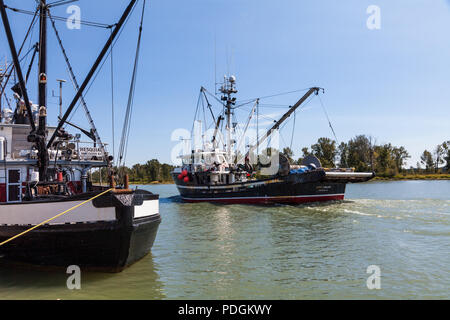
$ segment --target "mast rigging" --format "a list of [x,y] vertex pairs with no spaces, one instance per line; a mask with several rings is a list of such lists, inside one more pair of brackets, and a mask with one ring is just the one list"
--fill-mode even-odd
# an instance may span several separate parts
[[144,17],[145,11],[145,7],[146,1],[144,0],[142,10],[139,28],[138,38],[137,43],[133,71],[130,86],[127,106],[125,118],[122,133],[121,142],[119,148],[119,160],[118,164],[120,169],[123,159],[123,165],[125,165],[126,154],[127,150],[130,127],[131,122],[130,122],[132,111],[137,74],[142,36],[143,24]]
[[31,133],[35,133],[36,128],[35,124],[32,118],[32,113],[24,80],[19,60],[11,30],[10,24],[6,12],[4,2],[3,0],[0,0],[0,11],[8,42],[13,60],[17,75],[19,79],[19,84],[25,101],[24,101],[30,121],[31,129],[32,127]]
[[[91,128],[90,134],[86,134],[86,130],[80,130],[85,134],[91,139],[100,145],[101,151],[107,161],[107,154],[105,150],[104,145],[101,140],[97,129],[96,128],[86,102],[83,95],[80,96],[80,101],[84,109],[87,118]],[[80,88],[78,82],[74,73],[65,49],[63,45],[57,29],[56,28],[55,21],[49,11],[48,13],[49,17],[59,45],[65,60],[66,64],[71,80],[73,86],[77,92]],[[58,119],[61,120],[61,115]],[[72,125],[67,121],[65,122]]]
[[48,149],[52,144],[58,133],[58,132],[64,124],[70,114],[80,98],[82,96],[83,92],[93,76],[96,70],[105,56],[118,33],[122,27],[125,21],[129,15],[137,0],[131,0],[107,41],[88,74],[76,94],[58,125],[55,131],[49,140],[47,145]]
[[314,94],[318,95],[320,90],[324,90],[323,89],[316,87],[312,87],[314,88],[310,88],[306,94],[298,100],[296,104],[289,109],[289,111],[284,114],[266,133],[257,141],[256,146],[251,146],[248,151],[246,155],[247,155],[251,154],[254,150],[258,148],[260,144],[266,140],[272,133],[273,131],[278,129],[283,122],[301,105],[314,93]]

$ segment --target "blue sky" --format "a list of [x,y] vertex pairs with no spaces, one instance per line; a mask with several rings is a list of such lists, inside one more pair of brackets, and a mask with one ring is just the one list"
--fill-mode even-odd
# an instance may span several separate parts
[[[174,1],[147,1],[146,16],[127,163],[132,164],[154,158],[169,162],[172,147],[177,143],[170,140],[172,130],[179,128],[191,128],[200,85],[214,91],[215,51],[218,78],[228,71],[236,76],[240,100],[315,86],[326,88],[322,98],[339,140],[346,141],[358,134],[372,135],[379,144],[388,142],[405,146],[412,156],[409,164],[415,165],[422,151],[450,139],[450,93],[449,87],[450,53],[450,6],[447,0],[321,0],[277,0],[210,0]],[[136,43],[140,7],[133,14],[114,50],[116,112],[116,151],[120,135]],[[84,77],[107,38],[110,31],[84,26],[79,30],[68,30],[63,22],[58,22],[58,27],[80,83]],[[108,60],[85,98],[104,141],[112,143],[111,126],[110,70]],[[316,98],[305,111],[297,113],[293,149],[298,157],[303,146],[309,146],[323,136],[333,137],[319,102]],[[81,9],[82,19],[110,23],[118,19],[128,1],[81,0],[76,3]],[[56,78],[69,79],[54,36],[49,28],[49,47],[55,50],[49,61],[49,96],[57,87]],[[8,11],[16,39],[22,39],[31,18]],[[378,5],[381,9],[381,30],[369,30],[366,26],[368,5]],[[299,98],[299,94],[285,96],[265,103],[293,104]],[[6,4],[32,10],[35,0],[10,1],[6,0]],[[57,98],[49,98],[50,123],[56,124]],[[0,59],[8,52],[3,31],[0,36]],[[81,107],[72,120],[88,127]],[[69,83],[65,86],[64,97],[67,104],[74,93]],[[67,5],[52,9],[53,15],[66,16]],[[282,135],[290,143],[291,127],[289,123]],[[30,97],[36,101],[36,86],[30,82]]]

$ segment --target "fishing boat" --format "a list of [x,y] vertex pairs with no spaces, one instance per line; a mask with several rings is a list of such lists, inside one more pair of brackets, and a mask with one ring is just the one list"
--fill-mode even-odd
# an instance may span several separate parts
[[[269,161],[262,164],[258,150],[263,143],[280,128],[280,127],[306,100],[324,91],[318,87],[309,88],[305,94],[278,120],[260,137],[254,145],[248,145],[244,156],[240,155],[237,147],[243,144],[236,139],[237,122],[232,122],[232,117],[236,108],[236,78],[232,76],[225,76],[219,91],[221,95],[219,99],[202,87],[200,97],[205,98],[205,104],[211,112],[215,126],[211,140],[205,142],[205,136],[200,127],[201,145],[192,143],[190,152],[180,155],[182,165],[175,168],[172,173],[173,179],[183,200],[187,202],[208,202],[238,204],[271,204],[275,203],[292,204],[327,201],[343,200],[347,183],[365,182],[374,177],[374,172],[356,172],[351,168],[323,168],[319,159],[313,155],[305,157],[301,165],[291,165],[287,157],[279,152],[273,152],[269,157]],[[221,103],[222,112],[218,117],[214,116],[207,93]],[[248,127],[249,121],[258,109],[259,99],[255,99],[254,106],[251,111],[250,116],[244,128],[244,134]],[[219,143],[220,124],[225,120],[225,132],[221,149]],[[258,173],[260,169],[268,166],[273,169],[268,174],[262,175]]]
[[[83,97],[84,92],[136,4],[136,0],[130,1],[117,23],[111,26],[110,36],[81,85],[78,84],[56,28],[55,19],[49,11],[59,2],[48,4],[43,0],[38,2],[27,36],[38,20],[39,42],[34,46],[33,56],[25,78],[22,72],[20,49],[18,53],[7,13],[7,8],[19,13],[20,10],[8,7],[0,0],[0,12],[13,63],[2,68],[0,100],[8,103],[1,109],[0,136],[0,262],[40,266],[65,267],[76,265],[83,269],[118,272],[129,266],[149,253],[153,245],[161,219],[159,212],[159,196],[148,191],[129,188],[127,176],[120,182],[113,169],[113,156],[107,152],[106,145],[101,140]],[[47,61],[51,58],[47,53],[47,21],[51,22],[66,62],[76,93],[64,114],[61,108],[57,126],[47,126]],[[35,55],[38,59],[38,96],[36,105],[29,100],[27,82]],[[79,101],[83,106],[92,129],[86,130],[69,122],[68,118]],[[109,186],[96,185],[91,178],[91,171],[104,168],[108,171]],[[8,98],[6,89],[12,72],[17,75],[18,82],[12,86],[13,96]],[[73,135],[65,128],[69,125],[82,131]],[[81,133],[88,137],[90,141],[81,141]],[[142,19],[139,34],[140,41],[142,29]]]

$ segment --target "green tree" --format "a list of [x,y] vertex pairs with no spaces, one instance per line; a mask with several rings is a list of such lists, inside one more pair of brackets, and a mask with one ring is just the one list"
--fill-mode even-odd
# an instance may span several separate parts
[[450,140],[448,141],[443,142],[442,147],[444,151],[444,155],[443,157],[446,162],[445,169],[448,172],[450,172]]
[[292,150],[288,147],[287,147],[285,148],[284,148],[282,153],[286,156],[289,161],[289,163],[293,163],[293,158],[294,154]]
[[145,181],[145,168],[143,165],[139,164],[134,164],[136,165],[133,165],[130,171],[130,180],[132,181],[141,182]]
[[438,172],[439,168],[440,165],[444,163],[444,159],[445,155],[444,149],[442,144],[438,145],[437,145],[434,151],[435,171],[436,172]]
[[421,158],[421,163],[426,166],[425,167],[426,171],[429,172],[433,170],[434,168],[434,163],[435,163],[432,155],[430,151],[425,150],[422,154],[420,160]]
[[374,152],[375,172],[380,175],[389,176],[393,176],[397,174],[399,170],[396,159],[394,153],[395,148],[389,143],[381,146],[374,146]]
[[325,137],[322,137],[318,139],[317,143],[311,146],[312,154],[317,157],[320,161],[323,167],[335,167],[335,161],[337,154],[336,143],[335,141]]
[[339,166],[339,167],[344,168],[348,166],[348,147],[347,143],[343,142],[342,141],[338,148]]
[[173,170],[174,169],[173,166],[169,165],[164,163],[164,164],[161,165],[161,178],[160,182],[166,181],[170,181],[172,178],[171,173]]
[[149,161],[144,165],[145,167],[145,172],[146,178],[150,181],[159,181],[160,179],[160,169],[161,165],[157,159],[153,159]]
[[309,151],[310,150],[306,147],[305,147],[301,149],[302,153],[302,156],[299,158],[298,159],[296,163],[299,165],[301,165],[303,161],[304,158],[311,154]]
[[406,160],[411,157],[410,156],[407,150],[402,146],[398,147],[394,147],[392,151],[393,152],[393,156],[397,166],[398,171],[401,172],[403,171],[403,167],[406,163]]
[[373,146],[370,138],[364,135],[359,135],[352,139],[348,143],[348,157],[347,162],[348,166],[353,167],[358,171],[368,171],[372,170]]

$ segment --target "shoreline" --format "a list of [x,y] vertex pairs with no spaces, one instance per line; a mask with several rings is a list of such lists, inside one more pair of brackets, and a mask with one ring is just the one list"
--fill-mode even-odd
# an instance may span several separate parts
[[[376,176],[368,182],[389,181],[416,181],[420,180],[427,181],[433,181],[433,180],[437,181],[450,180],[450,174],[426,174],[422,175],[399,175],[391,177]],[[167,185],[176,184],[172,181],[166,181],[160,182],[158,181],[146,182],[130,181],[129,184],[132,185]]]
[[450,180],[450,174],[420,174],[416,175],[398,175],[390,177],[376,176],[370,181],[405,181],[412,180],[410,181],[417,180]]
[[161,182],[157,181],[148,182],[144,182],[130,181],[129,184],[132,185],[163,185],[174,184],[174,182],[172,181],[165,181]]

